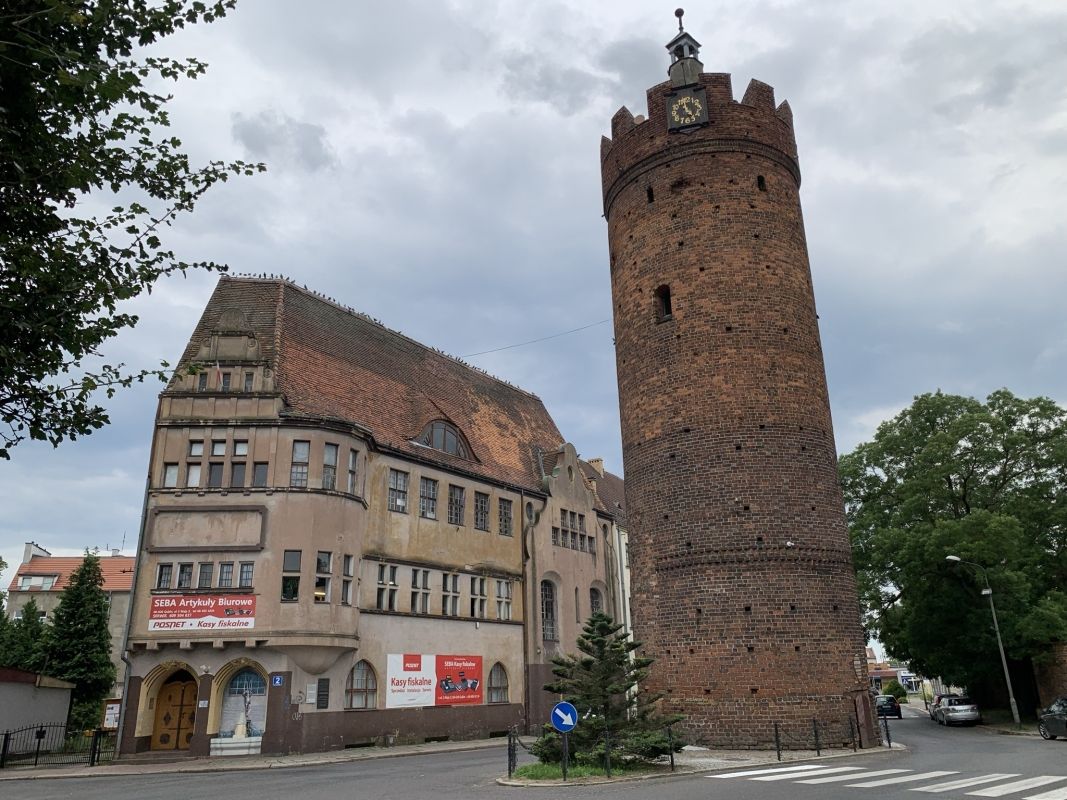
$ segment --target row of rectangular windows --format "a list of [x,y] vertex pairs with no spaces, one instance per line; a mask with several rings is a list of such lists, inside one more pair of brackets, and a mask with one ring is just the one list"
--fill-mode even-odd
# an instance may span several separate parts
[[[512,619],[513,582],[505,579],[488,579],[482,576],[468,576],[469,580],[469,617],[477,619],[487,619],[488,599],[488,586],[495,583],[495,599],[496,619],[506,621]],[[399,566],[384,563],[378,565],[377,588],[375,608],[384,611],[399,611],[400,585],[398,581]],[[430,569],[411,568],[408,612],[415,614],[429,614],[431,593]],[[445,616],[459,616],[460,602],[460,574],[442,571],[440,587],[441,614]]]
[[254,562],[248,561],[237,562],[237,584],[234,583],[235,561],[219,562],[216,579],[214,562],[199,562],[194,586],[194,562],[179,562],[176,574],[173,563],[161,563],[157,565],[156,589],[178,589],[241,588],[253,588]]
[[[299,440],[293,442],[289,486],[293,488],[308,488],[310,441]],[[321,488],[336,491],[339,445],[327,442],[324,446]],[[207,465],[207,488],[223,488],[225,477],[225,461],[209,461]],[[230,464],[230,477],[227,486],[231,488],[242,488],[246,486],[247,462],[232,460]],[[203,465],[199,462],[189,461],[186,465],[184,488],[200,488],[203,477]],[[358,451],[350,448],[348,458],[346,491],[356,495],[357,479]],[[169,462],[164,464],[162,484],[163,488],[178,488],[180,463]],[[268,462],[253,462],[252,487],[267,487]],[[226,440],[211,440],[210,458],[224,458],[227,454]],[[203,458],[205,454],[205,442],[201,440],[190,440],[188,458]],[[233,440],[232,458],[248,457],[248,440]]]
[[586,534],[585,515],[571,510],[560,509],[560,527],[552,527],[551,536],[552,545],[596,554],[596,534]]
[[[390,468],[388,492],[388,509],[398,513],[408,513],[409,473]],[[421,476],[419,490],[419,516],[428,519],[438,519],[438,480]],[[461,485],[448,484],[447,519],[449,524],[460,526],[464,525],[466,506],[466,490]],[[486,493],[475,491],[473,523],[475,529],[489,532],[490,528],[490,496]],[[498,498],[498,531],[500,535],[513,536],[513,503],[510,499]]]
[[[283,555],[281,593],[281,600],[285,602],[299,601],[300,591],[302,550],[284,550]],[[331,592],[333,585],[333,576],[334,557],[331,551],[316,551],[313,599],[315,603],[329,603],[331,599]],[[345,553],[342,557],[340,600],[341,605],[352,605],[352,592],[354,557]]]
[[[216,390],[226,392],[231,391],[233,387],[232,373],[228,372],[222,372],[216,369],[216,377],[215,386]],[[243,372],[243,392],[253,392],[254,372]],[[208,390],[208,371],[204,370],[198,374],[197,386],[197,390],[202,392]]]

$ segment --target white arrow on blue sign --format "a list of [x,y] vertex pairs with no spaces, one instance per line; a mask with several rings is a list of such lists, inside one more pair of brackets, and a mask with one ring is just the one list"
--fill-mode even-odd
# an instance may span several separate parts
[[578,718],[577,712],[575,706],[568,702],[564,701],[556,704],[553,708],[550,717],[551,724],[558,731],[562,733],[566,733],[572,730],[576,726]]

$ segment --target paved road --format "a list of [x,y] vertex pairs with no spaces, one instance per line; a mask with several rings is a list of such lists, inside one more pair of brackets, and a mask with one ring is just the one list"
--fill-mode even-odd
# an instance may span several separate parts
[[189,800],[194,797],[227,800],[440,800],[452,797],[474,800],[501,798],[549,800],[564,794],[578,800],[677,800],[848,800],[1001,797],[1011,800],[1067,800],[1067,741],[1047,742],[1035,737],[1003,736],[972,728],[943,729],[909,709],[909,717],[891,721],[894,740],[908,746],[908,751],[884,752],[850,758],[766,768],[776,771],[746,776],[747,769],[620,784],[550,790],[502,787],[493,783],[504,767],[502,749],[367,760],[320,767],[248,772],[22,781],[0,785],[3,795],[22,800],[73,798],[77,800]]

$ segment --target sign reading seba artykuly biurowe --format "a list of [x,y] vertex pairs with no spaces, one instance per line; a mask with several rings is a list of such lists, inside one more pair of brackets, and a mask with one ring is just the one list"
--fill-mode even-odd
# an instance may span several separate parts
[[149,612],[148,627],[149,631],[181,630],[244,629],[254,628],[256,603],[256,595],[158,595],[152,597]]
[[387,685],[386,708],[395,708],[477,704],[481,704],[483,700],[482,656],[425,654],[389,654],[387,661]]

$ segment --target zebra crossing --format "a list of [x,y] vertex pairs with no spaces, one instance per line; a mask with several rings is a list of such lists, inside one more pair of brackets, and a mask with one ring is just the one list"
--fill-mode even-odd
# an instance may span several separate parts
[[[1011,800],[1067,800],[1067,774],[1025,777],[1018,773],[994,773],[942,780],[950,776],[960,776],[958,771],[941,770],[921,772],[902,768],[882,769],[871,769],[855,766],[828,766],[824,764],[804,764],[750,770],[705,776],[712,779],[727,780],[735,779],[763,782],[791,782],[806,785],[838,784],[853,788],[868,789],[892,786],[930,794],[961,792],[966,796],[989,798],[1007,797]],[[906,786],[920,783],[925,784],[920,786]]]

